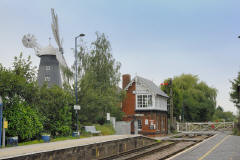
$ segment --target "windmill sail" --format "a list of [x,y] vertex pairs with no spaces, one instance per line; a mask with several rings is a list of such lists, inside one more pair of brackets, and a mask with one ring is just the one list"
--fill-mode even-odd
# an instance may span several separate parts
[[68,68],[67,64],[63,55],[62,42],[60,39],[59,32],[58,22],[58,18],[54,11],[54,9],[51,9],[52,21],[51,26],[54,38],[57,44],[58,48],[53,47],[49,42],[49,45],[45,47],[41,47],[37,42],[36,38],[32,35],[28,34],[23,37],[22,41],[24,46],[28,48],[32,48],[35,50],[35,54],[40,58],[40,62],[38,72],[38,82],[41,87],[45,82],[50,87],[54,85],[58,85],[58,86],[62,87],[63,83],[66,82],[66,78],[64,74],[63,73],[64,68]]
[[53,8],[51,8],[52,20],[52,25],[51,23],[52,30],[54,37],[55,40],[59,48],[59,50],[63,55],[62,45],[59,34],[59,30],[58,19],[57,13],[56,15],[55,12]]

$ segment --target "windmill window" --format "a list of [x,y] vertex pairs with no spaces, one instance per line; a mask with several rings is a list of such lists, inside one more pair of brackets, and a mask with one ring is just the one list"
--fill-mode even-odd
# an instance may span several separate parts
[[46,70],[50,70],[52,68],[49,66],[45,66],[46,68]]
[[50,81],[50,76],[45,76],[45,81]]

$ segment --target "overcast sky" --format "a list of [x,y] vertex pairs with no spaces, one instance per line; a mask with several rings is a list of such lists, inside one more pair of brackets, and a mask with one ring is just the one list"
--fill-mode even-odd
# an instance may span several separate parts
[[[86,33],[84,39],[89,43],[95,39],[95,32],[98,31],[106,34],[111,42],[113,54],[114,58],[122,63],[121,73],[128,73],[133,76],[138,75],[154,81],[158,85],[166,78],[189,73],[196,75],[210,86],[218,89],[217,103],[222,106],[225,110],[236,112],[236,108],[229,100],[230,85],[229,81],[237,76],[237,72],[240,71],[240,39],[237,38],[240,33],[240,1],[236,0],[118,0],[74,0],[63,1],[57,0],[43,0],[39,1],[27,0],[0,0],[0,63],[8,67],[11,65],[14,56],[18,56],[21,51],[25,57],[31,54],[33,65],[39,66],[39,58],[35,56],[34,51],[23,46],[21,40],[24,34],[31,33],[35,35],[40,45],[47,46],[49,42],[48,38],[53,37],[50,26],[51,24],[51,17],[50,8],[54,8],[59,17],[60,33],[64,40],[63,46],[65,51],[65,58],[70,66],[75,59],[71,50],[74,46],[74,37],[81,33]],[[51,45],[57,46],[52,38]]]

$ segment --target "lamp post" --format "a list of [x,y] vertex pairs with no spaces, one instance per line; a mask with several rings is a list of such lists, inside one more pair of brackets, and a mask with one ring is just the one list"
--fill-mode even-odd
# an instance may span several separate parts
[[[84,37],[85,35],[86,34],[81,34],[76,37],[75,38],[75,91],[76,105],[77,107],[78,102],[77,87],[77,83],[78,69],[78,64],[77,57],[78,59],[77,54],[77,39],[80,37]],[[75,109],[76,113],[76,130],[78,133],[78,112],[77,110],[79,109]]]
[[2,127],[3,129],[2,122],[3,108],[3,106],[2,98],[0,95],[0,148],[2,145],[2,140],[1,142],[2,138]]

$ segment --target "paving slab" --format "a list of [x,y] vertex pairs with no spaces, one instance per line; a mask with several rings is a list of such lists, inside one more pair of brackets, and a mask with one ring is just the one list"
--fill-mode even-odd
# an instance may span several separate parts
[[171,158],[168,159],[170,160],[240,160],[240,138],[239,136],[235,136],[222,133],[219,133],[212,137],[191,148],[186,151],[184,151]]
[[141,135],[110,135],[108,136],[98,136],[86,138],[78,139],[67,140],[54,142],[29,145],[22,146],[10,147],[0,149],[0,159],[4,159],[13,157],[31,154],[56,150],[70,148],[80,146],[88,145],[92,144],[105,142],[110,141],[119,140],[123,139],[137,137]]

